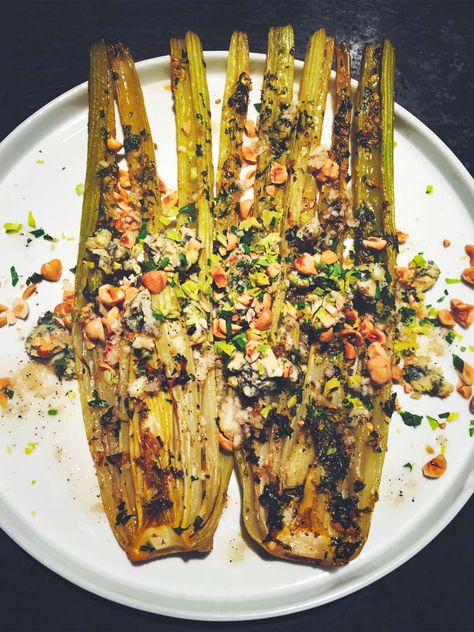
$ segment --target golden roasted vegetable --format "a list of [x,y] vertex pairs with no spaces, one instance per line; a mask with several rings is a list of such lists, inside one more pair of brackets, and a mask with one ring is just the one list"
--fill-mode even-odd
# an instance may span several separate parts
[[[326,565],[343,565],[358,554],[366,540],[377,495],[394,399],[390,390],[396,250],[393,184],[393,95],[394,51],[390,42],[365,47],[355,121],[352,192],[348,189],[352,102],[349,47],[345,42],[336,46],[336,98],[331,149],[320,144],[335,42],[320,28],[309,41],[297,104],[293,104],[293,32],[290,26],[270,29],[261,105],[257,125],[246,119],[250,86],[248,41],[245,33],[235,32],[231,40],[223,104],[215,194],[209,95],[201,43],[194,32],[171,42],[171,72],[178,153],[178,191],[161,195],[152,140],[139,81],[131,56],[122,44],[107,47],[102,41],[91,48],[91,68],[88,161],[73,313],[73,341],[87,436],[96,467],[106,513],[119,542],[134,562],[177,552],[208,551],[221,513],[234,456],[243,492],[243,522],[250,536],[265,550],[280,557]],[[114,94],[123,130],[123,145],[115,136]],[[119,167],[123,147],[127,169]]]
[[[356,171],[354,184],[356,225],[355,254],[343,257],[342,244],[352,215],[349,193],[346,189],[350,127],[350,70],[348,48],[344,43],[336,48],[337,68],[336,116],[334,122],[332,151],[318,145],[332,46],[321,32],[315,35],[305,63],[299,109],[300,120],[309,103],[316,117],[309,128],[297,123],[293,144],[293,175],[285,189],[286,214],[282,231],[281,261],[283,277],[272,308],[275,340],[270,351],[256,348],[263,357],[264,374],[255,382],[243,363],[241,380],[251,380],[255,390],[247,388],[240,406],[245,413],[242,448],[235,453],[244,496],[243,521],[251,537],[275,556],[328,565],[344,565],[358,553],[367,539],[372,511],[377,497],[390,417],[394,403],[390,388],[393,293],[391,272],[396,253],[393,237],[393,50],[389,42],[374,48],[375,56],[365,56],[363,77],[360,84],[356,136],[357,167],[365,166],[365,172]],[[307,182],[311,176],[321,187],[313,206],[305,205],[305,189],[314,190]],[[309,89],[304,77],[324,77],[314,100],[304,91]],[[230,362],[230,380],[240,381],[234,377],[235,355]],[[250,241],[250,251],[258,251],[258,242]],[[247,349],[245,360],[252,366],[253,362]],[[273,370],[274,380],[264,380]],[[378,138],[372,145],[365,138]],[[272,341],[264,336],[263,345]],[[375,180],[382,191],[372,185]]]
[[[137,561],[177,552],[209,550],[222,508],[230,470],[230,460],[219,453],[218,430],[215,420],[215,376],[196,364],[212,352],[212,338],[206,337],[197,354],[192,337],[188,335],[190,312],[203,299],[198,288],[204,286],[209,275],[207,259],[212,232],[209,209],[198,201],[197,226],[170,223],[177,210],[169,200],[162,206],[152,140],[138,77],[129,52],[121,43],[107,48],[103,42],[91,48],[90,109],[88,163],[77,270],[76,299],[73,316],[73,339],[87,436],[97,470],[103,501],[111,526],[130,559]],[[122,145],[115,139],[114,91],[123,128],[127,170],[119,169],[116,156]],[[202,72],[194,87],[201,92],[205,83]],[[210,316],[203,310],[204,330],[209,332]],[[196,278],[192,268],[197,263],[200,270]],[[181,164],[181,179],[189,173]]]

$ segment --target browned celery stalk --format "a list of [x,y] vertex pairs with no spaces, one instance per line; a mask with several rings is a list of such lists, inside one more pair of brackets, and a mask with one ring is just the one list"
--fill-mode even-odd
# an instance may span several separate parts
[[247,34],[235,30],[231,39],[227,65],[226,82],[223,99],[220,130],[219,157],[217,174],[216,193],[213,208],[215,227],[218,231],[224,231],[238,221],[239,203],[241,192],[238,183],[243,162],[242,150],[244,126],[246,120],[251,83],[249,71],[249,52]]
[[[287,208],[298,229],[289,244],[286,277],[287,283],[282,323],[287,333],[290,319],[301,323],[297,346],[289,354],[306,372],[304,384],[293,389],[283,386],[277,402],[271,398],[264,400],[260,411],[263,421],[256,420],[251,437],[236,456],[244,490],[243,521],[253,538],[274,555],[326,565],[344,565],[359,553],[367,538],[373,509],[377,498],[393,400],[390,387],[391,343],[393,332],[393,269],[396,253],[393,210],[393,47],[386,41],[383,47],[369,46],[365,51],[359,95],[355,137],[356,171],[354,176],[355,216],[355,253],[341,261],[341,248],[336,242],[344,233],[349,213],[335,201],[348,202],[346,187],[350,103],[344,102],[349,95],[350,73],[348,49],[344,44],[337,51],[337,93],[332,152],[328,155],[325,169],[320,164],[316,179],[324,176],[322,191],[335,210],[343,211],[336,223],[324,221],[318,229],[309,231],[299,218],[301,206],[293,204]],[[290,342],[287,335],[276,349],[281,354]],[[320,209],[329,207],[325,200],[320,200]]]
[[291,140],[289,162],[290,166],[289,175],[285,188],[284,203],[285,214],[281,226],[281,235],[282,281],[277,291],[273,305],[273,318],[271,331],[274,341],[276,338],[288,285],[286,278],[290,269],[286,259],[293,247],[292,241],[297,230],[307,219],[303,213],[305,209],[305,187],[308,187],[308,165],[311,149],[320,144],[328,89],[329,77],[332,65],[334,42],[333,38],[327,37],[324,29],[320,29],[311,36],[306,55],[302,79],[299,91],[299,97],[296,115],[296,131]]
[[[180,272],[176,271],[165,289],[152,297],[151,306],[161,321],[156,339],[156,354],[150,364],[159,374],[162,370],[171,382],[161,391],[137,405],[134,412],[131,435],[136,466],[132,466],[141,493],[136,499],[139,530],[136,554],[160,555],[179,550],[209,550],[223,503],[229,468],[223,469],[218,445],[215,406],[216,396],[213,372],[202,380],[195,378],[197,368],[191,345],[187,335],[185,317],[180,308],[181,285]],[[131,130],[125,129],[125,140],[133,192],[135,160],[139,170],[140,200],[155,205],[154,226],[157,230],[165,223],[158,193],[158,181],[154,164],[154,154],[145,111],[137,99],[137,110],[130,109],[134,104],[128,99],[122,99],[119,86],[117,92],[119,109],[123,126],[128,125],[131,110],[134,114]],[[213,187],[212,162],[204,165],[197,156],[198,179],[197,214],[197,235],[202,245],[198,261],[201,293],[209,284],[208,261],[212,237],[209,200]],[[189,58],[196,126],[196,133],[199,140],[205,126],[210,132],[210,123],[206,101],[207,90],[202,55],[194,36],[188,34],[186,43]],[[124,49],[111,51],[111,62],[123,91],[134,82],[134,66]],[[211,155],[210,136],[206,135],[203,153],[207,160]],[[167,269],[169,264],[155,257],[154,263]],[[172,240],[176,235],[163,231],[163,238]],[[200,351],[204,356],[212,342],[212,338]],[[194,84],[199,91],[199,106],[194,95]],[[130,137],[134,141],[127,148],[127,141]],[[187,233],[182,234],[187,244]]]
[[345,41],[336,45],[335,49],[336,63],[336,92],[332,144],[329,158],[338,166],[335,170],[335,177],[329,179],[323,172],[317,176],[322,183],[319,199],[318,210],[319,220],[324,234],[324,242],[327,247],[336,250],[341,258],[342,253],[343,237],[347,227],[347,221],[351,219],[352,209],[348,187],[349,160],[350,154],[349,148],[350,140],[352,102],[351,97],[351,75],[349,42]]
[[[249,52],[247,35],[236,30],[232,35],[229,50],[221,118],[216,194],[213,205],[214,235],[213,274],[214,278],[213,293],[213,316],[219,318],[223,300],[231,296],[239,279],[232,274],[225,272],[228,263],[228,258],[233,256],[239,219],[239,205],[242,192],[239,185],[243,164],[243,138],[251,85],[249,70]],[[222,342],[216,339],[216,375],[218,391],[218,421],[221,445],[228,452],[232,452],[233,446],[232,432],[229,432],[228,416],[225,411],[230,410],[230,405],[233,400],[233,392],[226,380],[225,367],[220,347]],[[226,295],[222,294],[224,284]],[[225,273],[221,277],[220,270]],[[229,359],[224,354],[224,360]]]
[[275,186],[275,179],[272,175],[272,167],[276,164],[286,169],[289,153],[291,137],[294,127],[294,114],[292,110],[294,70],[294,33],[290,24],[282,27],[271,27],[268,36],[268,44],[257,130],[258,139],[257,152],[257,168],[254,189],[254,215],[262,220],[267,230],[279,227],[284,214],[283,203],[285,189],[280,179]]
[[[194,33],[188,32],[185,40],[171,40],[172,60],[172,76],[174,88],[176,119],[177,128],[187,130],[191,150],[195,158],[195,167],[188,161],[178,172],[178,188],[183,187],[194,202],[179,210],[178,219],[187,226],[194,228],[202,246],[197,263],[199,268],[196,279],[196,294],[185,295],[185,310],[188,316],[187,323],[196,363],[201,426],[201,434],[206,447],[201,470],[205,478],[205,487],[200,514],[202,521],[199,533],[201,540],[211,539],[220,517],[233,464],[230,455],[220,450],[218,425],[219,413],[217,404],[216,365],[213,335],[211,327],[211,272],[210,263],[214,230],[211,203],[214,191],[214,171],[212,162],[211,123],[207,80],[202,48],[199,38]],[[206,321],[206,328],[202,335],[196,339],[195,325],[197,318],[200,323]],[[186,222],[179,218],[184,215],[188,218]]]
[[112,75],[108,62],[106,44],[102,41],[93,45],[90,50],[89,111],[87,167],[76,274],[76,288],[72,335],[86,433],[98,477],[102,500],[106,514],[118,540],[125,550],[129,550],[133,545],[137,522],[134,513],[134,490],[129,463],[120,468],[111,467],[110,459],[120,454],[129,455],[128,438],[121,432],[122,422],[128,426],[128,416],[119,402],[121,393],[128,382],[129,348],[122,347],[117,381],[105,379],[105,374],[100,368],[101,350],[86,344],[80,319],[81,310],[93,299],[98,289],[105,281],[105,273],[95,265],[94,258],[86,248],[86,239],[99,228],[108,226],[115,214],[115,202],[112,195],[117,183],[118,168],[114,152],[107,149],[107,139],[116,137]]
[[[361,532],[367,537],[374,506],[377,500],[388,436],[389,421],[394,409],[395,394],[392,394],[391,371],[395,303],[394,295],[395,268],[398,249],[398,243],[395,230],[393,152],[394,145],[393,136],[395,55],[393,44],[389,40],[385,40],[383,46],[367,44],[364,51],[361,79],[359,83],[357,109],[355,170],[353,187],[355,216],[359,221],[359,227],[356,231],[355,245],[356,261],[370,265],[379,265],[385,275],[385,284],[375,302],[373,319],[386,336],[384,344],[386,359],[377,355],[372,356],[366,361],[371,376],[377,378],[373,400],[372,425],[365,433],[364,444],[361,454],[359,476],[366,487],[360,492],[359,505],[369,510],[361,516]],[[374,241],[380,245],[385,244],[379,251],[369,246]]]
[[[176,241],[176,230],[164,231],[170,220],[169,209],[162,208],[153,144],[138,76],[130,53],[121,43],[107,48],[102,42],[91,48],[90,108],[87,174],[76,279],[76,301],[73,313],[73,336],[85,423],[107,515],[115,534],[131,560],[138,561],[177,552],[209,550],[223,503],[230,467],[221,469],[215,415],[208,415],[201,402],[212,401],[207,383],[195,379],[195,361],[181,306],[181,267],[188,269],[197,258],[199,245],[185,226],[181,241]],[[115,156],[122,146],[116,139],[113,96],[115,92],[124,135],[123,145],[129,171],[119,171]],[[161,247],[182,248],[182,258],[176,250],[175,263],[162,259]]]
[[[382,66],[382,46],[368,45],[365,50],[359,87],[355,136],[356,170],[354,177],[355,214],[360,223],[355,230],[355,266],[345,261],[343,269],[337,261],[325,271],[330,279],[342,279],[347,295],[342,321],[320,335],[320,345],[314,347],[322,356],[322,362],[311,352],[307,375],[310,381],[309,395],[303,394],[304,407],[302,417],[313,438],[316,454],[315,464],[305,483],[303,499],[299,509],[300,516],[319,534],[320,554],[324,552],[324,564],[345,565],[359,553],[367,539],[374,505],[377,500],[383,461],[386,449],[389,417],[393,411],[390,377],[391,338],[393,334],[393,298],[392,277],[387,263],[390,250],[395,247],[394,234],[383,230],[386,225],[393,227],[393,76],[393,50],[390,43],[385,42],[383,51],[391,56],[391,62]],[[381,165],[383,152],[389,168],[382,172]],[[382,103],[388,101],[386,109],[382,114]]]
[[[326,564],[338,563],[334,558],[335,549],[332,545],[332,539],[337,537],[338,531],[331,524],[331,505],[326,493],[316,488],[325,472],[321,462],[321,452],[327,449],[327,445],[321,445],[321,436],[314,436],[308,423],[316,401],[331,416],[334,408],[342,406],[345,393],[343,376],[347,373],[342,353],[335,353],[335,348],[329,349],[327,343],[312,339],[310,348],[304,384],[299,397],[300,403],[291,422],[292,433],[283,441],[278,476],[282,488],[291,489],[304,483],[301,502],[297,512],[303,517],[304,531],[310,524],[314,528],[313,539],[298,538],[287,531],[278,536],[279,540],[291,544],[295,556],[303,556],[310,551],[312,558]],[[322,183],[318,204],[313,211],[319,214],[320,233],[313,247],[315,254],[328,266],[325,272],[336,277],[341,270],[342,246],[346,232],[346,222],[351,213],[349,195],[347,189],[349,149],[351,126],[351,82],[350,55],[348,42],[336,45],[336,92],[331,151],[329,155],[335,177],[327,178],[322,167],[315,178]],[[339,377],[340,385],[325,393],[326,375]],[[309,462],[311,466],[305,479],[304,468]],[[339,257],[328,247],[337,248]],[[300,458],[304,450],[306,459]],[[313,223],[314,219],[308,218],[309,223]]]
[[189,62],[186,50],[186,44],[184,39],[171,39],[170,43],[171,65],[171,81],[176,117],[176,133],[178,176],[178,207],[180,211],[177,220],[178,225],[192,222],[196,216],[195,210],[197,177],[195,128],[196,124],[192,99],[192,90],[189,72]]
[[[302,420],[295,417],[302,400],[302,387],[295,387],[283,381],[276,392],[258,403],[263,417],[263,429],[254,431],[254,439],[245,441],[244,448],[235,454],[242,483],[244,500],[243,517],[248,532],[262,547],[278,556],[314,560],[321,560],[319,543],[311,533],[303,532],[291,517],[293,509],[301,501],[304,482],[314,459],[313,441],[307,433],[294,432]],[[282,243],[282,267],[284,276],[272,307],[274,336],[278,330],[279,318],[286,299],[289,283],[288,275],[294,256],[296,230],[304,223],[305,198],[310,152],[313,147],[319,145],[332,60],[333,40],[321,29],[313,35],[308,46],[296,115],[296,130],[290,144],[289,173],[284,194],[285,212],[281,229]],[[278,358],[286,356],[291,363],[301,364],[300,370],[304,376],[305,361],[300,361],[298,321],[285,313],[282,317],[281,328],[274,348]],[[294,369],[287,365],[289,379]],[[295,435],[290,448],[287,439]],[[282,513],[287,503],[289,512]],[[288,346],[291,337],[293,350]],[[286,490],[282,490],[283,483],[287,484]],[[295,307],[291,306],[290,311],[294,313]]]
[[[382,468],[387,442],[389,417],[393,411],[390,376],[391,341],[393,334],[393,269],[388,262],[396,259],[393,207],[393,94],[394,64],[393,47],[386,41],[383,47],[369,45],[365,50],[359,87],[355,135],[356,169],[354,176],[355,214],[360,223],[355,230],[355,267],[348,259],[343,266],[337,261],[327,265],[326,275],[330,279],[338,279],[347,294],[342,321],[320,334],[320,342],[312,347],[303,397],[302,420],[313,438],[316,454],[315,463],[306,481],[299,514],[319,535],[320,554],[326,564],[345,565],[359,553],[367,539],[374,505],[377,500]],[[386,161],[386,168],[381,170],[382,159]],[[344,69],[338,65],[338,71],[345,75]],[[345,77],[347,88],[350,77]],[[388,58],[384,65],[381,58]]]

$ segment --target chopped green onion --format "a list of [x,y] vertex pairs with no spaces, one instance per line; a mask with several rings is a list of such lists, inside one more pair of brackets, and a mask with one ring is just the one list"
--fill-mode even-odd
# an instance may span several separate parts
[[5,232],[8,234],[14,234],[18,233],[21,229],[23,224],[19,223],[5,223],[4,226]]
[[432,430],[437,430],[435,429],[439,428],[439,422],[431,416],[428,415],[426,416]]
[[424,253],[418,253],[413,259],[413,261],[418,268],[423,268],[425,265],[426,267],[426,261],[422,255]]

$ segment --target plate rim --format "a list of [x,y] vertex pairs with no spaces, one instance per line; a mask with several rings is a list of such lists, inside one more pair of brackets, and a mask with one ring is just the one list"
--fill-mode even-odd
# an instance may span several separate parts
[[[183,611],[161,605],[156,606],[100,586],[80,575],[87,572],[87,568],[79,566],[75,560],[64,558],[61,553],[56,560],[54,550],[47,546],[45,551],[36,541],[34,530],[24,523],[15,525],[15,521],[8,518],[8,505],[0,497],[0,527],[11,539],[36,560],[52,571],[80,588],[114,602],[136,609],[179,619],[202,621],[238,621],[255,620],[287,615],[306,610],[337,600],[377,581],[403,564],[415,555],[436,537],[460,511],[474,492],[474,472],[466,476],[463,487],[457,490],[448,510],[441,514],[423,534],[412,542],[403,553],[362,577],[350,579],[343,588],[332,589],[329,594],[323,594],[294,604],[258,609],[245,613],[234,611],[227,613],[222,612]],[[61,94],[38,109],[15,128],[0,143],[0,157],[6,153],[10,154],[9,161],[0,161],[0,182],[4,180],[25,152],[23,144],[29,145],[28,136],[31,129],[45,124],[43,119],[59,107],[63,107],[88,90],[86,81]],[[434,145],[442,157],[454,168],[472,197],[474,198],[474,180],[467,169],[454,153],[429,127],[403,107],[395,103],[395,115],[400,121],[413,128]],[[170,55],[163,55],[135,63],[139,72],[154,66],[169,63]],[[206,60],[221,61],[227,59],[228,51],[203,51]],[[261,53],[250,53],[250,61],[263,62],[266,56]],[[303,62],[295,59],[295,68],[302,68]],[[54,129],[54,124],[48,123],[49,132]]]

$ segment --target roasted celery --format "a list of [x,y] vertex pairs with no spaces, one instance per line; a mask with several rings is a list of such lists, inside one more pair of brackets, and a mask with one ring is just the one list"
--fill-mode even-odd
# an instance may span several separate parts
[[[366,540],[377,496],[394,399],[391,390],[391,360],[394,330],[394,275],[397,250],[394,215],[393,170],[393,99],[394,51],[390,42],[365,47],[354,124],[352,120],[350,55],[347,42],[336,45],[336,98],[331,148],[320,145],[335,41],[321,29],[313,33],[308,46],[297,104],[293,104],[293,30],[289,26],[271,28],[257,129],[246,119],[250,87],[248,42],[245,33],[235,32],[231,39],[223,103],[215,192],[209,95],[201,41],[193,32],[171,42],[171,78],[176,117],[179,189],[162,197],[151,135],[140,84],[130,53],[122,44],[107,47],[102,41],[91,48],[88,162],[77,269],[72,333],[86,430],[107,516],[120,544],[134,562],[176,552],[209,551],[222,508],[234,457],[243,491],[243,521],[249,534],[262,548],[276,556],[326,565],[343,565],[358,554]],[[122,146],[115,130],[114,94],[123,130],[126,170],[119,167]],[[354,133],[352,189],[348,188],[350,133]]]
[[[371,514],[377,495],[393,399],[390,390],[390,358],[393,304],[389,261],[394,261],[392,156],[393,76],[393,55],[390,43],[384,43],[386,63],[380,70],[381,53],[365,58],[356,126],[356,164],[366,170],[355,174],[355,216],[360,222],[353,221],[347,184],[351,102],[349,54],[345,43],[337,48],[337,89],[332,151],[316,146],[297,128],[292,147],[302,147],[293,154],[299,168],[287,187],[287,222],[282,231],[283,284],[272,310],[279,315],[275,350],[279,361],[286,357],[304,373],[304,381],[282,383],[279,396],[269,393],[261,398],[257,409],[247,409],[247,427],[242,449],[235,454],[244,492],[243,520],[251,536],[268,551],[277,556],[330,565],[345,564],[357,554],[367,538]],[[312,214],[302,206],[309,175],[313,175],[322,188]],[[317,66],[321,76],[328,72],[329,61],[322,52],[327,45],[320,34],[313,51],[320,50]],[[355,231],[355,254],[343,253],[342,241],[352,227]],[[320,108],[325,100],[324,83],[318,88]],[[361,100],[372,97],[374,102],[360,108]],[[377,99],[385,105],[377,118]],[[380,151],[385,151],[383,172]],[[318,128],[313,137],[318,144]],[[305,66],[304,77],[311,67]]]
[[219,158],[217,177],[216,195],[213,207],[213,212],[217,229],[223,231],[236,221],[236,215],[239,211],[239,204],[241,192],[238,183],[243,162],[242,152],[243,134],[248,105],[249,95],[251,84],[249,70],[249,53],[247,35],[237,31],[233,33],[229,49],[229,56],[227,68],[226,83],[223,99],[220,133]]
[[[188,317],[182,298],[205,284],[208,266],[199,253],[209,252],[212,233],[209,216],[199,209],[197,230],[184,225],[170,226],[177,211],[169,201],[162,207],[152,140],[138,77],[130,54],[121,43],[106,49],[103,43],[92,48],[88,169],[78,264],[73,336],[80,381],[84,417],[109,522],[131,560],[141,560],[181,551],[209,551],[222,506],[230,468],[220,454],[215,419],[215,382],[196,365],[192,338],[188,337]],[[114,90],[122,123],[127,171],[119,170],[115,157],[121,146],[114,136],[113,97]],[[191,269],[198,262],[200,274],[194,279]],[[193,180],[183,165],[179,172]],[[206,339],[207,348],[212,349],[212,340]]]
[[[311,176],[308,171],[311,150],[320,145],[322,128],[327,96],[329,77],[332,63],[334,40],[326,36],[324,29],[319,29],[312,36],[308,45],[299,95],[296,117],[296,132],[292,138],[290,149],[290,159],[291,171],[285,188],[284,203],[285,213],[281,224],[282,242],[280,249],[283,263],[282,276],[284,280],[280,285],[276,294],[273,311],[272,334],[275,340],[280,322],[281,313],[284,305],[288,284],[287,280],[289,269],[286,259],[293,246],[294,236],[302,223],[308,218],[300,216],[304,210],[305,194],[305,187],[310,186]],[[317,228],[314,215],[311,227],[313,231]]]
[[293,97],[294,62],[294,37],[293,28],[289,25],[270,28],[268,36],[268,46],[257,129],[258,135],[257,168],[254,189],[254,215],[262,219],[267,229],[279,226],[284,213],[283,204],[285,189],[281,186],[276,186],[272,174],[272,166],[276,163],[286,169],[295,116],[292,109]]

